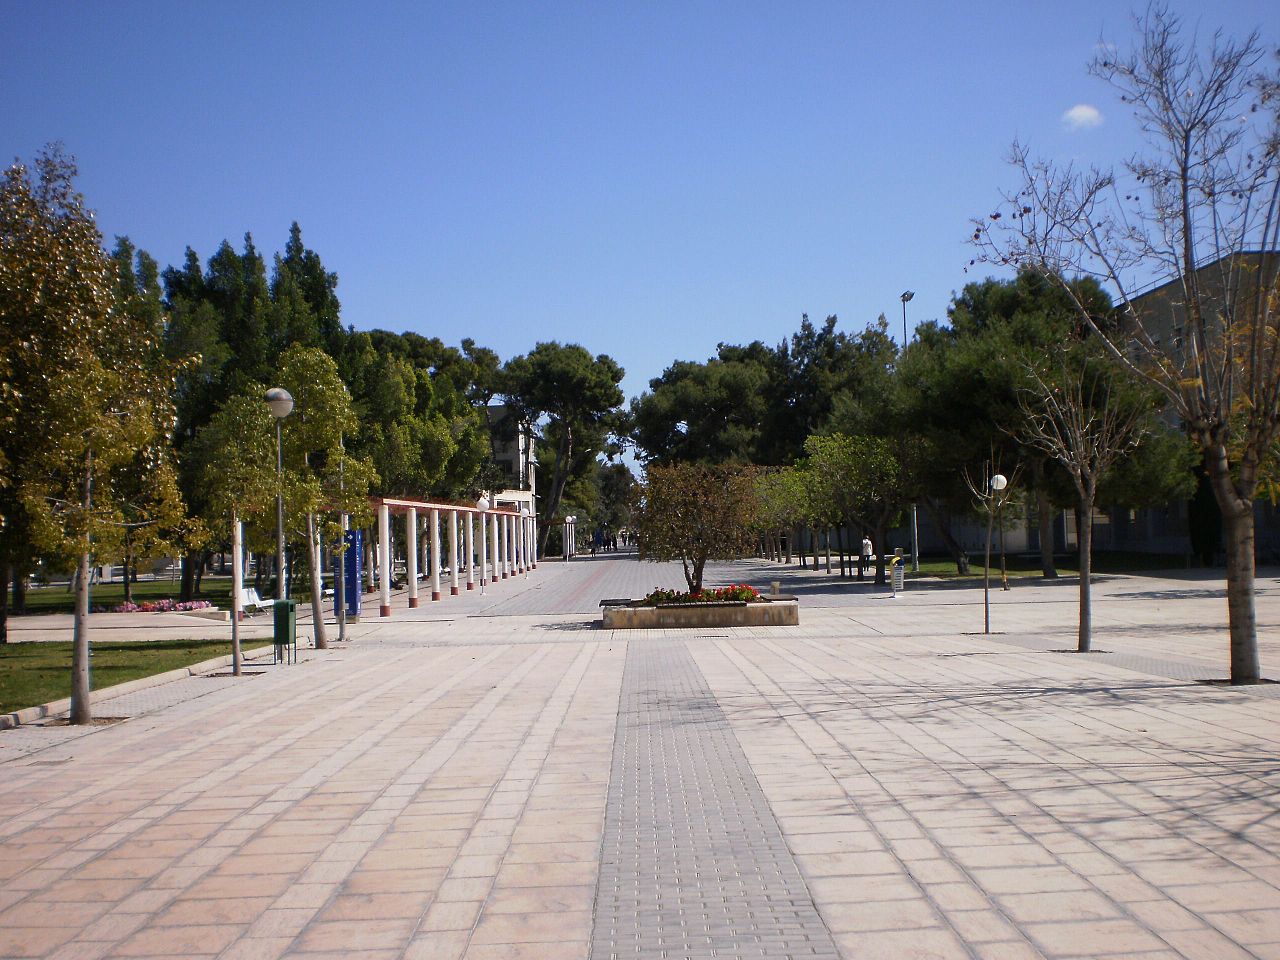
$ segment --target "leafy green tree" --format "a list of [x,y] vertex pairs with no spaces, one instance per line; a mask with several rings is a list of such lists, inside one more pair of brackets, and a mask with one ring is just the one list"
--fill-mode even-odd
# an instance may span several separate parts
[[669,465],[653,465],[647,468],[632,508],[632,521],[636,528],[641,557],[654,561],[681,561],[689,592],[696,593],[702,589],[705,564],[710,560],[730,560],[740,558],[750,551],[755,542],[757,518],[755,490],[757,467],[674,463]]
[[72,672],[72,723],[89,723],[88,622],[89,576],[94,554],[118,555],[122,529],[119,469],[132,462],[158,479],[152,490],[161,498],[169,488],[161,475],[170,443],[172,368],[165,362],[154,326],[135,311],[118,307],[116,293],[117,274],[102,247],[102,238],[74,183],[75,163],[54,146],[38,156],[34,180],[21,163],[7,168],[0,190],[0,307],[8,368],[5,391],[15,410],[0,443],[7,465],[3,520],[6,528],[12,518],[27,531],[38,554],[57,566],[74,563],[77,569]]
[[888,530],[900,515],[907,501],[899,480],[902,467],[889,441],[878,437],[852,437],[837,433],[825,436],[813,435],[805,440],[806,476],[810,485],[810,501],[828,505],[835,521],[853,529],[872,531],[877,550],[876,583],[885,583],[884,557]]
[[[198,255],[188,247],[182,267],[169,267],[162,275],[167,322],[164,334],[166,350],[171,357],[197,356],[198,361],[185,367],[178,381],[175,396],[177,410],[176,445],[181,465],[180,484],[185,496],[202,517],[210,513],[199,500],[202,488],[197,471],[199,458],[188,456],[187,446],[229,398],[274,377],[280,354],[295,344],[341,352],[347,338],[340,325],[336,275],[325,270],[318,255],[304,246],[299,226],[293,223],[283,256],[275,255],[269,280],[264,259],[248,234],[239,254],[224,240],[202,271]],[[183,563],[183,596],[189,598],[196,591],[203,558],[201,541],[186,539]]]
[[[559,515],[561,501],[575,461],[592,446],[603,449],[609,427],[624,397],[619,387],[624,370],[607,355],[593,356],[580,345],[543,342],[525,355],[511,359],[503,368],[503,394],[523,428],[543,436],[554,435],[548,491],[543,503],[540,518],[544,553],[553,518]],[[594,455],[586,463],[594,463]]]
[[473,494],[477,475],[491,451],[485,415],[468,398],[476,368],[459,350],[444,345],[440,340],[409,333],[399,335],[380,330],[351,334],[339,364],[352,393],[361,422],[352,448],[371,459],[380,478],[380,492],[393,495],[458,497]]
[[770,381],[768,368],[757,359],[725,360],[714,358],[704,363],[677,361],[649,383],[650,390],[632,401],[630,415],[631,439],[649,462],[752,463],[759,458],[763,422],[767,414],[766,395]]
[[595,473],[595,484],[599,492],[598,500],[599,504],[598,522],[608,527],[615,532],[629,526],[631,518],[631,505],[634,499],[636,480],[630,469],[623,463],[598,463]]
[[786,561],[790,563],[796,529],[809,523],[811,511],[808,501],[808,484],[803,471],[799,466],[763,469],[757,477],[755,491],[758,507],[758,529],[765,542],[766,551],[780,562],[783,558],[783,545],[785,541]]
[[316,514],[335,507],[349,512],[366,511],[368,491],[376,476],[370,462],[346,456],[343,438],[356,429],[357,421],[350,395],[338,374],[336,362],[320,348],[296,346],[285,351],[280,358],[279,383],[294,397],[294,411],[283,423],[283,441],[289,481],[286,499],[295,536],[302,533],[311,591],[316,646],[327,647],[322,600],[321,530]]
[[[1055,345],[1081,334],[1081,325],[1070,296],[1034,271],[1022,271],[1012,280],[988,279],[966,285],[949,306],[947,327],[924,323],[902,359],[897,389],[902,406],[898,421],[915,433],[921,501],[944,534],[962,572],[968,564],[946,527],[942,517],[970,512],[969,496],[963,480],[966,473],[978,475],[983,459],[992,455],[1004,462],[1024,464],[1026,480],[1036,500],[1043,576],[1055,577],[1052,522],[1057,506],[1071,502],[1069,479],[1044,452],[1024,443],[1018,429],[1024,419],[1016,391],[1027,356],[1042,355]],[[1085,278],[1069,284],[1074,296],[1103,318],[1111,312],[1111,300],[1096,282]]]

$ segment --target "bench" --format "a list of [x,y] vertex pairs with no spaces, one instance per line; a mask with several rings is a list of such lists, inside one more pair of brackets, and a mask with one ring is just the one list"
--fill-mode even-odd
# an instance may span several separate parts
[[255,588],[242,588],[240,592],[240,609],[247,613],[251,612],[256,613],[272,606],[273,601],[263,601],[259,596]]

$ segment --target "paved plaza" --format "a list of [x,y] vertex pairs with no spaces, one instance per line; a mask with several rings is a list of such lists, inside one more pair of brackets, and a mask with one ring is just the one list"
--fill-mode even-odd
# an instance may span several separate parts
[[[611,631],[597,628],[599,600],[680,584],[679,569],[622,555],[543,563],[532,573],[411,610],[397,595],[392,617],[353,624],[349,641],[286,666],[255,666],[250,677],[196,676],[99,702],[96,713],[116,721],[85,729],[37,723],[0,733],[0,957],[418,958],[424,960],[676,958],[1212,958],[1280,958],[1280,686],[1225,688],[1226,610],[1222,580],[1202,575],[1099,578],[1095,591],[1096,654],[1073,655],[1076,583],[1025,581],[992,595],[992,636],[983,636],[981,589],[915,582],[897,599],[871,584],[755,561],[714,567],[711,582],[780,582],[802,598],[800,627]],[[1259,626],[1268,676],[1280,677],[1280,582],[1267,570],[1258,582]]]

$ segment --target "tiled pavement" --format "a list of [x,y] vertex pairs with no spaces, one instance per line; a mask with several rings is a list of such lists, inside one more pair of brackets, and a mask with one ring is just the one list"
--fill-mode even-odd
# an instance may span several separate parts
[[[100,708],[133,719],[91,731],[43,728],[39,745],[0,765],[0,957],[611,957],[630,928],[627,956],[664,956],[647,931],[688,931],[689,906],[714,907],[744,938],[720,956],[787,956],[747,951],[771,924],[820,944],[822,928],[843,958],[1280,957],[1280,703],[1259,691],[1204,686],[1140,667],[1219,671],[1225,654],[1221,584],[1196,579],[1108,578],[1097,585],[1097,645],[1113,653],[1086,657],[1041,652],[1071,645],[1074,592],[1070,585],[1023,586],[995,595],[996,636],[981,637],[980,593],[914,587],[896,601],[871,588],[744,563],[716,571],[724,580],[787,581],[806,597],[800,628],[604,633],[584,626],[599,599],[653,586],[658,568],[599,558],[559,569],[544,563],[530,578],[359,626],[350,645],[240,681],[192,679],[198,698],[161,693]],[[1276,583],[1264,579],[1259,594],[1265,665],[1278,667]]]
[[738,957],[822,960],[839,956],[741,748],[684,642],[677,640],[654,640],[629,646],[618,718],[597,892],[592,960],[675,956],[691,958]]

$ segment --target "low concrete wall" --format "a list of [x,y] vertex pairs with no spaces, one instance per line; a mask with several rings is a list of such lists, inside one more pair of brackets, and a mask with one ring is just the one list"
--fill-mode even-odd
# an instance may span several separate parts
[[704,628],[750,626],[782,626],[799,624],[798,602],[794,600],[752,603],[675,604],[663,606],[605,606],[602,615],[602,626],[606,629]]

